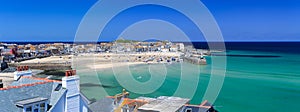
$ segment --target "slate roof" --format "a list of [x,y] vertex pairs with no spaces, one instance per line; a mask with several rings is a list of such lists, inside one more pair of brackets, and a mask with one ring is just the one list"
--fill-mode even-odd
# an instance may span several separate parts
[[50,100],[50,105],[55,105],[64,94],[65,92],[66,94],[67,90],[62,88],[58,91],[55,91],[55,88],[61,83],[53,83],[52,87],[52,91],[51,96],[49,102]]
[[89,109],[90,108],[92,112],[113,112],[114,110],[114,99],[110,98],[104,98],[102,99],[97,101],[89,105]]
[[[1,109],[0,107],[0,112],[21,112],[22,110],[22,108],[16,106],[16,103],[21,100],[24,100],[39,97],[45,98],[49,99],[50,103],[50,105],[52,105],[56,104],[56,103],[64,92],[66,92],[66,89],[61,88],[59,91],[54,91],[55,87],[60,83],[58,82],[45,82],[47,83],[33,85],[29,86],[26,86],[18,88],[12,88],[5,90],[0,90],[0,103]],[[38,80],[36,79],[26,78],[23,77],[18,80],[20,81],[13,82],[11,87],[14,86],[18,86],[26,84],[31,84],[41,82],[43,82],[43,80]]]
[[155,100],[151,101],[148,103],[138,108],[139,111],[149,111],[166,112],[174,112],[178,111],[183,108],[185,104],[189,103],[190,99],[181,98],[177,97],[171,97],[161,96],[159,97]]
[[20,78],[19,80],[11,83],[10,86],[17,86],[25,84],[30,84],[38,82],[44,82],[44,80],[35,80],[28,78]]

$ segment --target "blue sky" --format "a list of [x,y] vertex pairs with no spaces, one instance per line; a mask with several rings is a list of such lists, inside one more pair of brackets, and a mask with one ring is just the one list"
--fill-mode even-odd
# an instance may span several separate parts
[[[300,1],[296,0],[201,0],[209,9],[215,18],[223,34],[225,41],[300,41]],[[78,26],[84,15],[97,0],[0,0],[0,41],[73,41]],[[140,15],[145,14],[143,10],[137,10],[135,11]],[[153,10],[163,12],[168,10],[162,8]]]

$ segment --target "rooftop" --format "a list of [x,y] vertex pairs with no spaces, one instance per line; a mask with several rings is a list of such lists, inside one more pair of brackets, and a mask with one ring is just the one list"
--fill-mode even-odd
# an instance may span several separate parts
[[188,105],[190,104],[184,105],[186,106],[182,109],[185,111],[189,109],[190,109],[196,112],[216,112],[218,111],[214,110],[213,105],[211,104],[206,100],[199,105]]
[[59,99],[66,91],[67,90],[62,88],[57,91],[55,91],[56,85],[57,87],[60,83],[61,82],[57,81],[45,79],[30,77],[22,77],[18,80],[20,81],[14,81],[12,85],[5,88],[1,88],[0,93],[0,105],[6,105],[0,108],[0,112],[7,112],[11,111],[16,112],[22,111],[22,105],[26,104],[27,103],[32,103],[38,101],[45,100],[49,100],[49,104],[51,105],[55,105]]
[[153,100],[148,103],[144,105],[137,109],[140,111],[150,111],[167,112],[174,112],[178,111],[183,108],[185,104],[189,103],[190,99],[181,98],[177,97],[170,97],[163,96],[159,97],[157,99]]
[[48,99],[49,98],[37,97],[36,98],[32,98],[18,101],[15,103],[18,107],[19,106],[24,107],[24,105],[31,104],[42,101],[47,101]]
[[114,112],[115,105],[114,104],[114,99],[110,98],[104,98],[102,99],[97,101],[89,105],[89,108],[94,112]]

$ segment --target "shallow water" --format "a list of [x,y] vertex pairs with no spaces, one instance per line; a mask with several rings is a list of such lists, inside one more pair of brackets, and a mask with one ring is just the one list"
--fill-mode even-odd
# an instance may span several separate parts
[[[284,111],[295,112],[299,111],[298,106],[300,103],[300,61],[299,54],[278,53],[266,52],[244,51],[228,51],[227,56],[227,61],[226,76],[221,90],[214,104],[219,111],[224,112],[280,112]],[[157,97],[158,96],[172,96],[177,89],[180,80],[183,80],[188,83],[195,83],[199,82],[194,96],[190,102],[194,104],[198,104],[201,102],[208,84],[211,74],[210,57],[208,57],[209,64],[204,66],[199,66],[185,63],[185,66],[192,68],[200,68],[200,74],[186,73],[185,72],[186,78],[182,79],[181,76],[180,64],[166,65],[167,69],[167,74],[162,86],[154,92],[149,94],[138,94],[131,92],[131,97],[134,98],[141,96]],[[81,76],[81,89],[83,93],[91,99],[93,98],[98,99],[102,98],[108,95],[114,95],[121,92],[124,87],[121,86],[116,79],[112,69],[103,69],[96,72],[91,71],[89,72],[82,72],[78,71]],[[149,72],[149,65],[140,65],[136,66],[130,66],[130,70],[133,76],[137,81],[146,82],[151,78],[151,74]],[[188,94],[190,92],[195,89],[187,87],[180,95],[184,96],[184,93]],[[223,57],[221,56],[214,56],[214,58]],[[199,74],[199,79],[194,76]],[[125,83],[131,83],[129,80]]]

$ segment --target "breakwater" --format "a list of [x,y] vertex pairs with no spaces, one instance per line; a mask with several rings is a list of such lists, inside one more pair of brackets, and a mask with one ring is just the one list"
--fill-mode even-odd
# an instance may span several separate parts
[[202,59],[194,57],[185,57],[182,59],[186,62],[187,62],[198,65],[206,65],[207,63],[205,58]]

